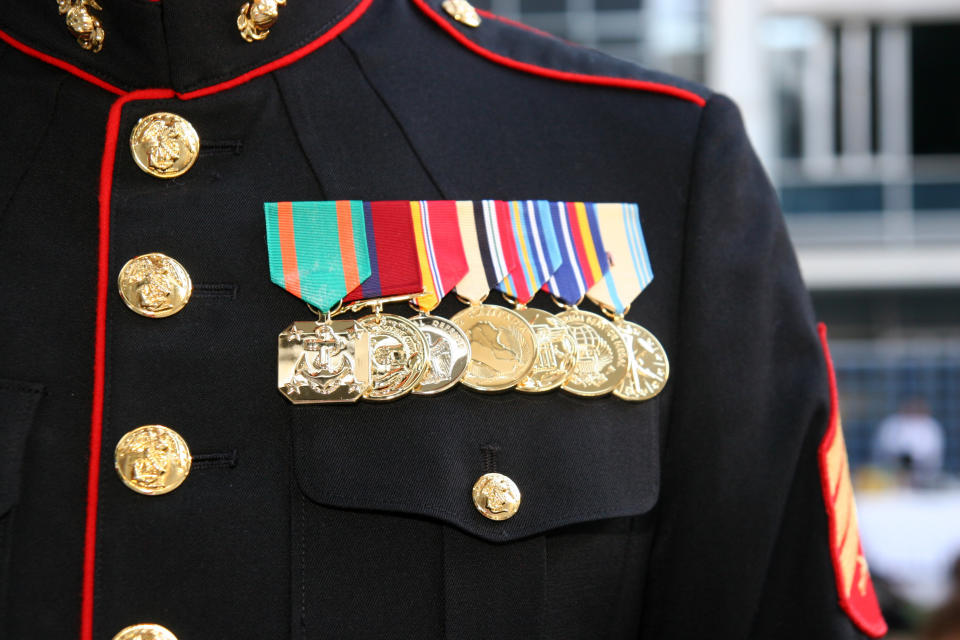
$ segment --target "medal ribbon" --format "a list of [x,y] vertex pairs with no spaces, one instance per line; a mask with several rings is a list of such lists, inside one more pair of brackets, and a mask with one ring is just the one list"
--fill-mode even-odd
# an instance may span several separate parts
[[601,238],[598,216],[598,205],[593,203],[573,202],[553,202],[550,206],[563,260],[561,265],[543,288],[566,304],[573,305],[578,304],[588,290],[603,278],[609,267],[609,260],[605,248],[605,240]]
[[515,241],[520,259],[520,266],[497,285],[498,289],[515,299],[519,304],[527,304],[563,262],[555,231],[549,202],[541,200],[535,201],[509,201],[508,204]]
[[269,265],[271,281],[324,312],[329,311],[347,292],[356,288],[372,274],[364,223],[363,206],[359,201],[339,201],[335,202],[281,202],[264,204]]
[[410,203],[418,257],[425,295],[416,298],[416,303],[422,312],[429,312],[436,308],[442,299],[464,276],[468,270],[467,259],[464,250],[458,218],[457,203],[450,201],[421,201]]
[[377,201],[359,203],[362,207],[370,258],[370,277],[344,297],[345,302],[419,293],[423,291],[423,286],[411,212],[411,203],[407,201]]
[[479,302],[489,293],[490,289],[519,268],[520,261],[513,233],[509,209],[506,202],[490,200],[478,201],[460,201],[456,202],[462,242],[469,270],[456,286],[456,292],[471,302]]
[[613,309],[616,313],[621,314],[653,279],[653,273],[641,227],[638,205],[634,204],[597,204],[600,231],[604,244],[611,256],[611,267],[602,280],[589,289],[587,296],[597,304]]

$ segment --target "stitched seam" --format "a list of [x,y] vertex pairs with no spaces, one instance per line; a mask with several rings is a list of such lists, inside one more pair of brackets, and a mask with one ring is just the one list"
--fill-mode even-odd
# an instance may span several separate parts
[[23,166],[23,169],[0,212],[0,219],[5,218],[11,207],[13,201],[34,164],[34,160],[36,159],[47,139],[51,128],[56,117],[63,87],[69,75],[67,72],[62,71],[63,75],[59,80],[49,118],[37,143],[31,153],[30,158]]
[[398,128],[412,153],[417,160],[425,174],[442,198],[447,198],[447,196],[430,170],[424,161],[405,128],[390,105],[369,77],[355,50],[349,44],[342,35],[337,39],[342,42],[348,52],[353,59],[364,80],[380,101]]
[[[112,330],[114,325],[108,306],[105,331],[108,338],[104,345],[103,372],[104,382],[101,423],[101,444],[99,465],[103,468],[104,458],[109,448],[102,446],[102,442],[109,442],[108,436],[111,424],[109,409],[112,395],[112,382],[109,373],[114,334]],[[93,624],[94,638],[97,621],[102,620],[103,606],[103,573],[103,546],[98,538],[94,543],[94,567]],[[98,506],[96,520],[96,530],[100,532],[105,510]],[[98,492],[104,481],[103,473],[98,477]],[[113,185],[111,184],[111,197],[113,190]]]
[[300,579],[301,595],[300,610],[300,625],[304,639],[306,639],[306,549],[306,499],[303,493],[300,492]]
[[165,53],[167,72],[167,82],[172,85],[173,75],[173,68],[172,59],[170,53],[170,39],[167,34],[167,24],[165,18],[165,10],[163,2],[157,3],[160,14],[161,29],[163,36],[163,49]]
[[[284,87],[279,78],[280,69],[279,71],[270,74],[287,118],[287,122],[294,135],[300,152],[316,182],[319,191],[322,197],[326,198],[324,185],[322,181],[319,167],[315,166],[310,156],[307,152],[307,146],[306,142],[303,138],[302,127],[297,127],[290,109]],[[312,125],[312,114],[308,112],[304,115],[308,125]]]
[[[701,139],[703,124],[713,97],[712,95],[698,114],[697,127],[693,137],[694,144],[687,173],[686,200],[683,210],[683,239],[679,262],[680,266],[679,283],[676,294],[677,322],[677,341],[682,343],[685,316],[683,312],[683,292],[686,286],[686,263],[688,252],[687,244],[690,237],[691,204],[693,200],[694,177],[702,143]],[[676,415],[676,400],[682,389],[675,386],[676,391],[670,396],[670,421],[667,425],[663,439],[659,446],[661,462],[659,469],[661,481],[665,472],[666,452],[668,448],[672,424]],[[652,541],[648,546],[645,563],[648,568],[661,534],[662,516],[658,513],[653,526]],[[653,576],[654,571],[647,571],[644,581],[643,596],[644,601],[650,592],[650,582]],[[641,627],[646,608],[641,606]]]

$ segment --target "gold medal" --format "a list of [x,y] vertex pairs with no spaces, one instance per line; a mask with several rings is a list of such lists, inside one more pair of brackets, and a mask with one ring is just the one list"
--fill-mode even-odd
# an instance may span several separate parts
[[543,310],[523,306],[519,306],[514,310],[529,323],[535,332],[537,343],[535,362],[530,372],[516,386],[517,391],[533,393],[546,392],[560,387],[571,373],[577,361],[577,343],[568,327],[554,315]]
[[471,350],[471,359],[461,383],[476,390],[490,392],[503,391],[513,387],[531,371],[535,360],[537,347],[536,335],[528,322],[516,312],[503,307],[481,304],[473,304],[450,319],[468,336]]
[[419,395],[433,395],[449,389],[462,379],[466,372],[471,356],[470,343],[465,333],[453,322],[443,317],[421,314],[411,319],[426,339],[428,346],[428,362],[427,371],[413,393]]
[[354,402],[360,398],[370,385],[369,334],[352,320],[295,321],[278,336],[278,388],[283,395],[294,404]]
[[626,376],[613,391],[614,395],[624,400],[633,401],[644,401],[654,397],[660,393],[669,376],[669,362],[665,351],[654,335],[642,326],[619,317],[615,319],[614,323],[627,347],[629,366]]
[[363,395],[364,399],[381,401],[392,400],[406,395],[418,385],[426,372],[429,359],[429,352],[427,340],[415,324],[409,320],[400,316],[376,313],[357,319],[358,326],[369,335],[370,384]]
[[577,344],[576,362],[571,373],[562,385],[564,390],[579,396],[600,396],[611,392],[624,378],[628,370],[629,360],[626,345],[614,325],[599,315],[581,310],[574,307],[560,313],[556,317],[564,323],[571,332]]

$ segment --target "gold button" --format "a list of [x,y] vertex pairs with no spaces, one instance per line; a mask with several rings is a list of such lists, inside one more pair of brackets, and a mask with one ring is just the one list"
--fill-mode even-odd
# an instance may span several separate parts
[[127,627],[114,636],[113,640],[177,640],[176,636],[163,626],[155,624],[139,624]]
[[492,520],[505,520],[513,516],[518,510],[521,500],[521,494],[516,484],[507,476],[497,473],[489,473],[480,477],[473,487],[472,494],[474,504],[482,515]]
[[192,464],[192,458],[186,443],[178,433],[163,425],[145,425],[137,428],[129,432],[120,439],[115,450],[115,467],[121,479],[126,486],[136,492],[147,495],[161,495],[172,491],[181,485],[188,475]]
[[193,165],[199,152],[199,136],[190,122],[176,114],[165,112],[157,112],[141,118],[133,129],[130,139],[131,152],[136,163],[146,173],[159,178],[172,178],[185,174]]
[[175,314],[184,308],[188,302],[192,293],[192,281],[186,269],[177,261],[161,253],[148,253],[129,260],[122,268],[118,277],[118,286],[121,297],[129,308],[140,315],[153,318],[162,318]]

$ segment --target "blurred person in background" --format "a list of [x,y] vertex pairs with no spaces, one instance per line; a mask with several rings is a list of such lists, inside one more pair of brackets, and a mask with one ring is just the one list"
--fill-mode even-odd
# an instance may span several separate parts
[[874,458],[876,465],[896,471],[906,485],[916,487],[929,487],[935,483],[943,468],[944,446],[944,431],[942,425],[931,415],[926,401],[921,397],[911,397],[901,403],[899,409],[879,424],[874,442]]

